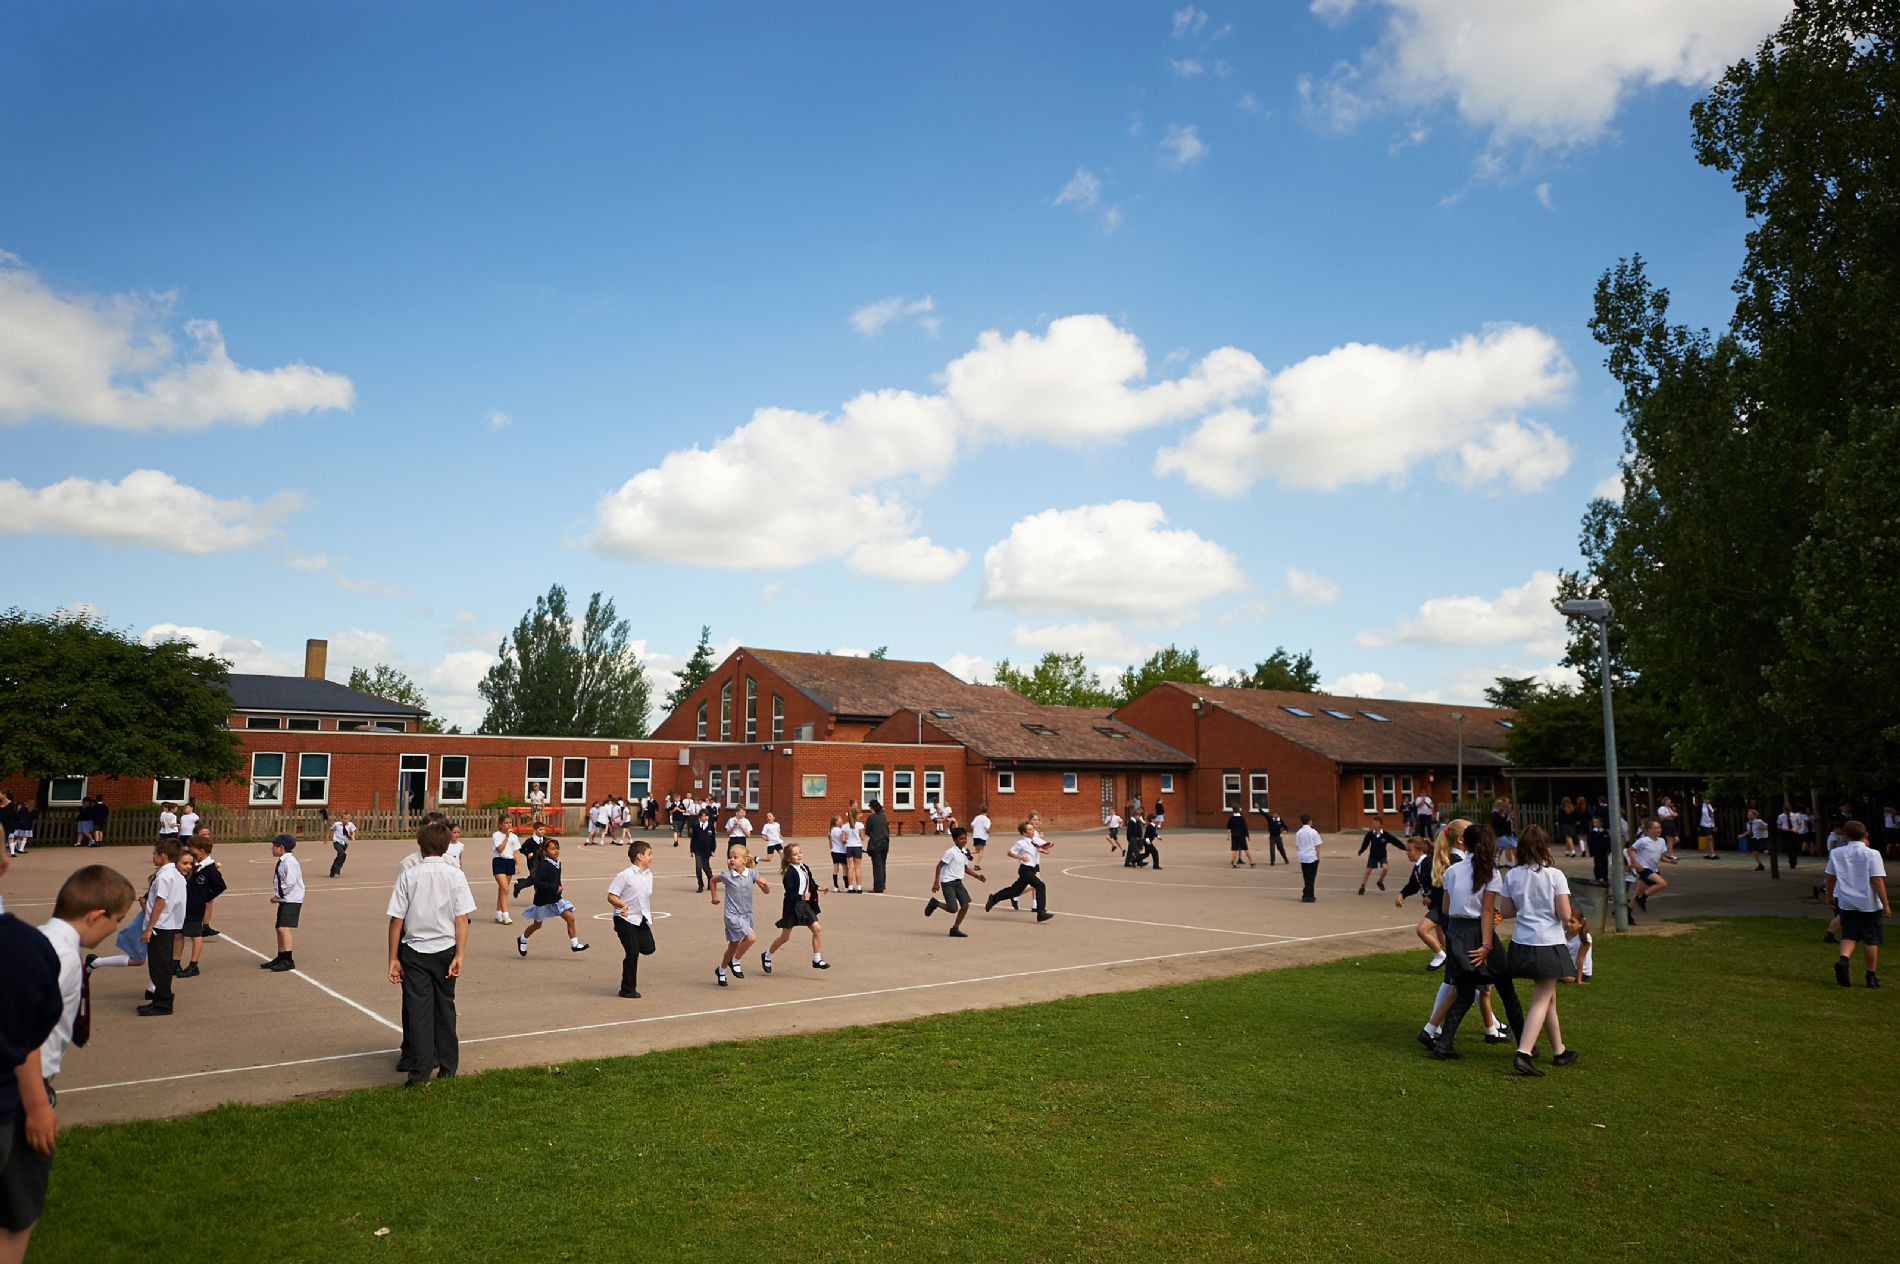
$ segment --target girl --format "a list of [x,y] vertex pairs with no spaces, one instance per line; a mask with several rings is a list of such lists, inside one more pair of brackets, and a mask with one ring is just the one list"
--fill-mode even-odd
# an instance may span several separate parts
[[582,846],[592,846],[601,833],[602,821],[602,802],[597,800],[589,803],[586,810],[587,828],[587,834]]
[[847,864],[846,889],[848,893],[862,893],[861,876],[862,859],[864,854],[864,826],[858,819],[855,807],[847,816],[842,826]]
[[832,889],[837,892],[842,892],[844,888],[842,884],[847,875],[847,864],[842,817],[834,816],[830,819],[828,834],[832,867]]
[[690,837],[690,849],[694,865],[696,892],[704,893],[711,885],[713,876],[711,861],[717,845],[711,810],[703,807],[693,820]]
[[803,862],[801,845],[795,842],[786,846],[781,865],[783,894],[782,915],[776,924],[781,932],[761,955],[761,968],[767,975],[772,972],[774,952],[780,950],[790,939],[795,927],[809,927],[812,935],[813,969],[828,969],[831,965],[822,957],[818,889],[810,869]]
[[1406,884],[1395,898],[1395,907],[1403,908],[1407,896],[1419,893],[1422,897],[1422,916],[1415,929],[1417,936],[1433,954],[1425,969],[1434,970],[1443,965],[1445,958],[1442,936],[1436,916],[1435,903],[1437,892],[1431,877],[1432,862],[1425,840],[1413,837],[1405,839],[1405,848],[1411,864],[1410,875]]
[[508,829],[506,818],[498,818],[496,828],[491,838],[491,870],[497,889],[497,902],[494,920],[497,924],[511,924],[512,920],[508,910],[509,886],[516,874],[518,846],[515,835]]
[[1510,976],[1534,979],[1532,1000],[1520,1029],[1514,1069],[1521,1076],[1542,1077],[1545,1073],[1533,1064],[1533,1056],[1540,1029],[1549,1033],[1554,1066],[1568,1066],[1578,1059],[1577,1051],[1565,1047],[1559,1023],[1556,1000],[1556,982],[1576,977],[1576,968],[1566,944],[1566,927],[1573,913],[1566,876],[1551,861],[1548,839],[1540,828],[1531,826],[1519,843],[1525,862],[1512,870],[1504,884],[1503,913],[1516,918],[1508,954]]
[[1578,841],[1574,823],[1575,803],[1571,797],[1567,796],[1561,800],[1557,815],[1557,827],[1563,842],[1565,857],[1575,857],[1579,855]]
[[175,804],[168,802],[161,805],[161,809],[158,820],[158,833],[161,838],[170,837],[176,838],[179,831],[179,820]]
[[1566,946],[1571,955],[1577,984],[1588,984],[1593,974],[1593,940],[1584,917],[1572,904],[1572,915],[1564,923],[1566,934]]
[[[1440,944],[1448,946],[1449,920],[1445,911],[1443,877],[1451,866],[1465,859],[1467,854],[1459,845],[1472,823],[1464,818],[1456,818],[1435,831],[1431,844],[1431,860],[1427,870],[1426,904],[1429,916],[1439,933]],[[1449,952],[1442,948],[1427,966],[1428,970],[1446,966],[1446,976],[1437,989],[1430,1017],[1416,1039],[1428,1049],[1433,1048],[1457,994],[1457,989],[1450,978]],[[1496,1019],[1488,984],[1480,987],[1477,996],[1487,1044],[1497,1044],[1509,1039],[1509,1031]]]
[[589,946],[578,939],[573,903],[562,897],[562,879],[559,840],[551,837],[545,839],[533,872],[533,904],[523,914],[531,923],[517,939],[518,954],[525,958],[528,953],[528,941],[540,928],[544,921],[558,917],[566,924],[571,952],[582,952]]
[[769,895],[769,886],[751,866],[751,859],[743,841],[728,845],[728,868],[717,876],[711,902],[715,905],[724,904],[725,952],[714,973],[719,987],[728,987],[728,968],[733,978],[744,979],[741,957],[756,941],[753,923],[752,895],[754,888]]
[[773,812],[767,812],[760,833],[766,844],[766,854],[768,859],[781,851],[783,847],[782,831]]
[[1515,824],[1510,801],[1504,798],[1499,798],[1494,801],[1492,813],[1492,830],[1496,839],[1499,864],[1508,867],[1516,863],[1517,842]]
[[[1468,854],[1445,870],[1443,881],[1445,911],[1447,915],[1447,981],[1455,988],[1455,997],[1432,1047],[1434,1056],[1442,1060],[1458,1058],[1454,1042],[1460,1022],[1486,983],[1493,984],[1503,996],[1515,1028],[1524,1029],[1523,1015],[1508,973],[1493,967],[1495,914],[1504,888],[1496,865],[1495,840],[1488,827],[1466,826],[1462,837]],[[1486,1033],[1490,1043],[1494,1033]]]

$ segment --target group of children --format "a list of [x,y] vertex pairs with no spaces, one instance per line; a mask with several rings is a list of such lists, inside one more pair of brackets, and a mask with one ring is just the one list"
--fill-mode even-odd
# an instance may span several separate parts
[[[1110,854],[1122,853],[1124,867],[1161,869],[1158,844],[1166,812],[1158,807],[1155,813],[1144,816],[1140,808],[1131,805],[1126,820],[1111,809],[1105,819]],[[1119,835],[1124,826],[1127,832],[1126,847],[1122,845]]]

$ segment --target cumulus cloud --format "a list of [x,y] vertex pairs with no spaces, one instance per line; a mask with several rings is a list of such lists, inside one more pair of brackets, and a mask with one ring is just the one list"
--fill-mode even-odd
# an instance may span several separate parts
[[854,311],[849,319],[852,326],[867,337],[876,337],[892,324],[907,319],[914,319],[919,328],[932,337],[939,333],[940,323],[933,298],[928,295],[915,299],[900,295],[877,300]]
[[1297,567],[1287,567],[1285,574],[1285,585],[1289,595],[1299,604],[1311,608],[1332,604],[1338,600],[1341,590],[1336,583],[1317,574]]
[[227,660],[234,672],[252,674],[301,674],[302,660],[275,653],[253,638],[240,637],[218,630],[166,622],[152,625],[139,636],[142,644],[153,645],[165,641],[182,640],[194,645],[198,650]]
[[1499,677],[1521,678],[1530,676],[1541,685],[1575,687],[1578,683],[1578,672],[1559,663],[1547,663],[1541,666],[1493,664],[1460,667],[1441,673],[1445,699],[1456,704],[1487,705],[1484,696],[1485,689],[1493,686]]
[[[1485,129],[1494,144],[1573,145],[1598,140],[1609,128],[1620,105],[1633,93],[1667,84],[1701,88],[1755,47],[1787,13],[1790,0],[1560,0],[1531,4],[1516,0],[1367,0],[1385,12],[1385,22],[1377,44],[1301,94],[1365,113],[1375,108],[1420,109],[1451,105],[1468,124]],[[1335,22],[1354,8],[1349,0],[1315,0],[1313,12]]]
[[1535,186],[1534,191],[1537,202],[1546,209],[1555,210],[1554,203],[1551,192],[1551,186],[1549,182],[1541,182]]
[[1199,59],[1191,58],[1170,59],[1170,67],[1174,74],[1182,78],[1193,78],[1206,73],[1206,66]]
[[1010,608],[1028,616],[1079,613],[1156,620],[1187,614],[1196,603],[1222,593],[1244,590],[1248,584],[1235,557],[1223,547],[1187,529],[1166,530],[1166,515],[1158,503],[1125,501],[1037,513],[1014,523],[1007,537],[986,551],[980,605]]
[[1173,124],[1169,127],[1159,145],[1165,161],[1178,169],[1184,169],[1200,161],[1209,152],[1209,146],[1199,137],[1196,125]]
[[903,540],[862,544],[854,549],[847,559],[848,568],[861,574],[908,584],[932,584],[944,581],[961,571],[968,561],[967,550],[936,545],[927,536]]
[[1538,570],[1526,583],[1503,590],[1497,597],[1455,596],[1432,598],[1420,604],[1416,615],[1405,617],[1386,630],[1362,632],[1355,639],[1359,644],[1373,647],[1396,644],[1444,647],[1516,643],[1539,655],[1559,652],[1566,641],[1565,621],[1553,606],[1559,583],[1556,571]]
[[1009,438],[1036,438],[1075,445],[1116,437],[1164,421],[1180,419],[1263,390],[1268,376],[1258,358],[1229,346],[1210,352],[1186,376],[1145,386],[1137,385],[1147,373],[1147,358],[1140,339],[1101,315],[1076,315],[1054,320],[1043,335],[1020,331],[1007,337],[995,330],[982,332],[976,348],[947,366],[944,375],[947,397],[969,420]]
[[1100,200],[1102,185],[1100,177],[1086,167],[1079,167],[1055,198],[1054,205],[1072,205],[1082,212],[1094,209]]
[[276,536],[280,518],[302,506],[299,496],[285,492],[259,505],[245,498],[223,500],[179,482],[162,470],[135,470],[117,482],[72,478],[35,490],[10,479],[0,480],[0,534],[56,534],[195,555],[245,548]]
[[1568,467],[1570,446],[1541,423],[1518,419],[1518,411],[1564,399],[1575,373],[1554,337],[1531,326],[1501,325],[1432,349],[1351,343],[1300,362],[1272,376],[1264,415],[1227,407],[1205,418],[1180,444],[1160,449],[1155,462],[1156,473],[1178,473],[1197,486],[1221,495],[1237,495],[1263,477],[1285,484],[1330,491],[1349,484],[1401,478],[1419,460],[1439,456],[1445,475],[1466,484],[1501,479],[1515,491],[1538,488]]
[[1080,653],[1090,663],[1126,664],[1142,660],[1159,648],[1159,643],[1135,639],[1123,625],[1106,621],[1091,621],[1037,627],[1017,626],[1009,638],[1013,645],[1037,651],[1055,651],[1067,654]]
[[1375,671],[1361,671],[1343,674],[1321,685],[1324,693],[1347,697],[1376,699],[1380,698],[1419,701],[1436,701],[1436,693],[1432,692],[1429,696],[1421,696],[1403,682],[1390,680]]
[[58,292],[13,256],[0,252],[0,425],[41,417],[130,430],[198,430],[222,422],[257,424],[279,415],[352,408],[355,390],[349,378],[300,363],[269,370],[246,369],[231,360],[217,322],[200,319],[183,322],[183,344],[174,336],[176,296],[139,294],[95,295]]
[[995,669],[993,661],[984,657],[960,652],[948,656],[941,665],[952,674],[969,683],[975,684],[990,683],[994,680]]
[[1619,504],[1625,499],[1626,487],[1624,474],[1620,470],[1601,479],[1592,489],[1592,497],[1609,500]]

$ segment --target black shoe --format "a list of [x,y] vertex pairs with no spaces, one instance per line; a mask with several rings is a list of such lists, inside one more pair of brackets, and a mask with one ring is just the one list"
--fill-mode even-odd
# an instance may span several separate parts
[[813,961],[812,965],[814,969],[826,970],[830,968],[830,963],[821,959]]
[[414,1088],[424,1086],[430,1083],[430,1079],[427,1075],[419,1076],[412,1073],[404,1080],[404,1088]]
[[1037,922],[1046,922],[1054,917],[1053,913],[1046,911],[1037,911],[1036,916]]
[[1020,905],[1016,899],[1013,898],[1009,901],[1013,911],[1020,911]]
[[1877,989],[1881,986],[1879,980],[1877,973],[1870,972],[1866,975],[1865,984],[1866,988]]
[[1647,912],[1647,894],[1637,894],[1636,899],[1637,905],[1643,912]]
[[984,909],[986,913],[993,910],[996,900],[994,896],[987,898],[984,905]]
[[1433,1042],[1432,1055],[1437,1060],[1460,1060],[1462,1057],[1453,1046],[1441,1039]]
[[1579,1053],[1573,1048],[1568,1048],[1552,1058],[1552,1066],[1568,1066],[1578,1061]]
[[1833,932],[1828,931],[1823,934],[1822,942],[1826,944],[1835,944],[1839,941]]
[[285,955],[268,964],[265,968],[275,972],[290,972],[296,969],[293,958]]
[[1376,881],[1376,886],[1379,891],[1384,892],[1386,888],[1385,880],[1381,879]]
[[204,938],[211,938],[218,937],[221,933],[220,931],[207,925],[203,929],[202,933]]
[[1162,870],[1162,866],[1157,863],[1152,866],[1154,871],[1158,872]]
[[1316,897],[1312,895],[1303,895],[1301,898],[1301,902],[1311,903],[1316,902]]
[[1534,1064],[1530,1055],[1520,1052],[1514,1056],[1513,1067],[1516,1074],[1520,1076],[1539,1078],[1544,1077],[1545,1073]]
[[395,1065],[394,1070],[399,1073],[408,1073],[414,1070],[414,1066],[413,1061],[406,1057],[399,1059]]
[[[967,933],[953,927],[948,933],[948,937],[968,937]],[[1877,986],[1877,984],[1870,983],[1870,986]]]
[[1494,1045],[1512,1042],[1513,1037],[1509,1030],[1487,1032],[1483,1038],[1485,1043]]
[[1835,958],[1834,969],[1834,976],[1839,987],[1846,988],[1851,987],[1850,966],[1847,958],[1843,956]]
[[1432,1051],[1435,1046],[1435,1038],[1422,1027],[1415,1035],[1416,1041],[1428,1051]]
[[200,967],[195,963],[174,971],[174,978],[188,978],[197,977],[200,973]]
[[928,901],[923,915],[928,918],[933,914],[940,905],[940,903],[935,897],[931,897]]
[[623,989],[618,992],[619,997],[625,999],[641,999],[641,993],[637,990],[629,990]]
[[283,959],[283,955],[279,954],[265,962],[259,963],[258,968],[264,970],[271,970],[276,968],[278,962]]
[[170,1007],[161,1007],[154,1003],[149,1003],[138,1006],[136,1012],[140,1016],[170,1016],[173,1012]]

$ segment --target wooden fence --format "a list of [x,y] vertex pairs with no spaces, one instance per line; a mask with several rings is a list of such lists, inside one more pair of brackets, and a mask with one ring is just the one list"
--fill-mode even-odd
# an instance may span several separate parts
[[[315,808],[291,809],[266,808],[230,809],[212,806],[205,808],[202,823],[211,826],[215,842],[265,841],[279,834],[290,834],[301,842],[328,841],[333,817],[326,818]],[[150,845],[158,833],[157,809],[123,808],[109,812],[105,844],[123,846]],[[414,837],[421,815],[404,811],[350,813],[360,839]],[[73,808],[53,808],[39,812],[35,824],[35,843],[39,846],[65,846],[74,842],[79,812]],[[487,835],[493,831],[499,812],[477,807],[446,807],[439,810],[468,837]],[[542,814],[552,833],[560,836],[566,827],[563,809],[549,806]]]

